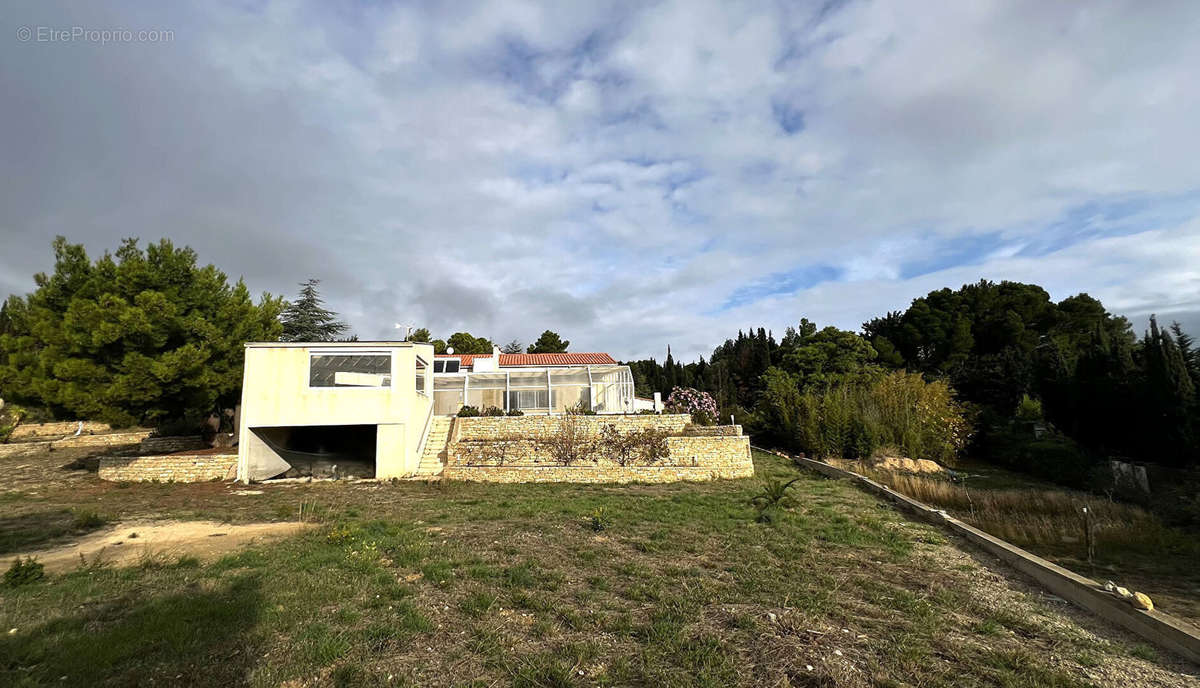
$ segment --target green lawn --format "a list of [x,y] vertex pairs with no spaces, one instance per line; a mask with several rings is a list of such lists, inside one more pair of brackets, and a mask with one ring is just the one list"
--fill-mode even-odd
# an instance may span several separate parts
[[761,488],[761,480],[653,486],[349,484],[266,486],[262,495],[238,495],[236,487],[221,484],[119,486],[93,482],[3,496],[7,518],[52,525],[59,539],[69,514],[85,508],[119,520],[161,514],[263,521],[315,513],[322,526],[301,536],[206,563],[189,558],[125,569],[87,568],[30,585],[0,590],[0,685],[376,686],[693,686],[1120,686],[1154,678],[1162,685],[1190,685],[1173,660],[1100,626],[1098,621],[1040,597],[1002,571],[988,569],[931,527],[914,523],[848,484],[798,472],[775,456],[755,453],[760,477],[798,478],[789,504],[770,525],[757,523],[748,499]]

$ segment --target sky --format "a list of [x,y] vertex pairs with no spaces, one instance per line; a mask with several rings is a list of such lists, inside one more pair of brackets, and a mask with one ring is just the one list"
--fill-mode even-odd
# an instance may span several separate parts
[[851,330],[934,289],[987,279],[1037,282],[1056,300],[1085,291],[1142,329],[1150,312],[1200,333],[1200,41],[1200,2],[701,2],[323,2],[5,2],[0,29],[0,295],[33,290],[33,273],[52,269],[51,240],[61,234],[98,255],[130,236],[185,244],[254,291],[294,296],[301,280],[320,278],[323,295],[363,339],[395,339],[397,322],[427,327],[442,338],[461,329],[502,343],[554,329],[577,351],[607,351],[622,359],[706,354],[740,328],[764,326],[778,334],[802,317]]

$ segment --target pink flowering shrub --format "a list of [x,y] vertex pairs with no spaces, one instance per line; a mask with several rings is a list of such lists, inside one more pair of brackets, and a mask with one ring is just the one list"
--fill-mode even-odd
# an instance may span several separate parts
[[707,393],[691,388],[677,387],[673,388],[665,403],[665,411],[676,413],[687,413],[691,415],[693,423],[697,425],[714,425],[718,417],[718,409],[715,400]]

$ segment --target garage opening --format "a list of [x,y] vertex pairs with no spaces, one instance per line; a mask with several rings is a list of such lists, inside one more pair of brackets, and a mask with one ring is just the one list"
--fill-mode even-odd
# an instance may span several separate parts
[[374,478],[376,471],[376,445],[377,425],[334,425],[324,426],[260,427],[251,429],[257,440],[255,450],[250,453],[249,477],[253,480],[304,477],[345,479],[350,478]]

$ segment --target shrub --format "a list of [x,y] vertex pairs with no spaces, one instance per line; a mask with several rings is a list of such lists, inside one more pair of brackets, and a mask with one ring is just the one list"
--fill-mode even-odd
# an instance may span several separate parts
[[580,400],[578,403],[566,410],[568,415],[597,415],[597,412],[591,408],[590,404],[585,400]]
[[595,459],[596,441],[580,423],[575,415],[569,414],[562,417],[557,430],[542,440],[542,442],[555,462],[565,467],[587,459]]
[[702,425],[714,425],[719,414],[715,400],[707,393],[691,388],[674,387],[665,404],[665,410],[675,413],[690,413],[693,424]]
[[17,557],[4,575],[4,584],[8,587],[16,587],[37,582],[45,577],[44,566],[31,557],[23,558]]
[[21,407],[11,404],[0,405],[0,443],[7,442],[12,433],[27,414],[27,411]]
[[508,461],[510,454],[517,444],[524,439],[519,437],[507,437],[494,440],[474,441],[463,442],[458,445],[464,463],[469,466],[485,465],[503,466]]
[[[965,446],[970,436],[970,427],[965,410],[954,398],[950,386],[944,381],[927,382],[920,374],[897,371],[873,381],[838,385],[815,391],[810,390],[788,399],[788,406],[781,411],[795,416],[791,445],[818,458],[837,457],[852,459],[869,457],[880,446],[896,446],[909,458],[951,462]],[[782,409],[771,409],[777,415]]]
[[649,428],[627,433],[621,433],[614,424],[606,424],[601,428],[596,447],[614,462],[623,467],[633,465],[640,460],[650,466],[668,455],[666,432]]
[[505,415],[505,412],[501,409],[494,406],[490,406],[483,411],[481,415],[487,417],[500,417]]
[[96,529],[101,527],[108,522],[107,518],[91,510],[78,510],[74,512],[73,523],[73,528],[78,531],[87,531]]
[[457,417],[479,417],[481,414],[477,407],[468,405],[464,405],[457,413]]
[[512,417],[521,416],[525,415],[523,411],[519,409],[510,409],[506,415]]

